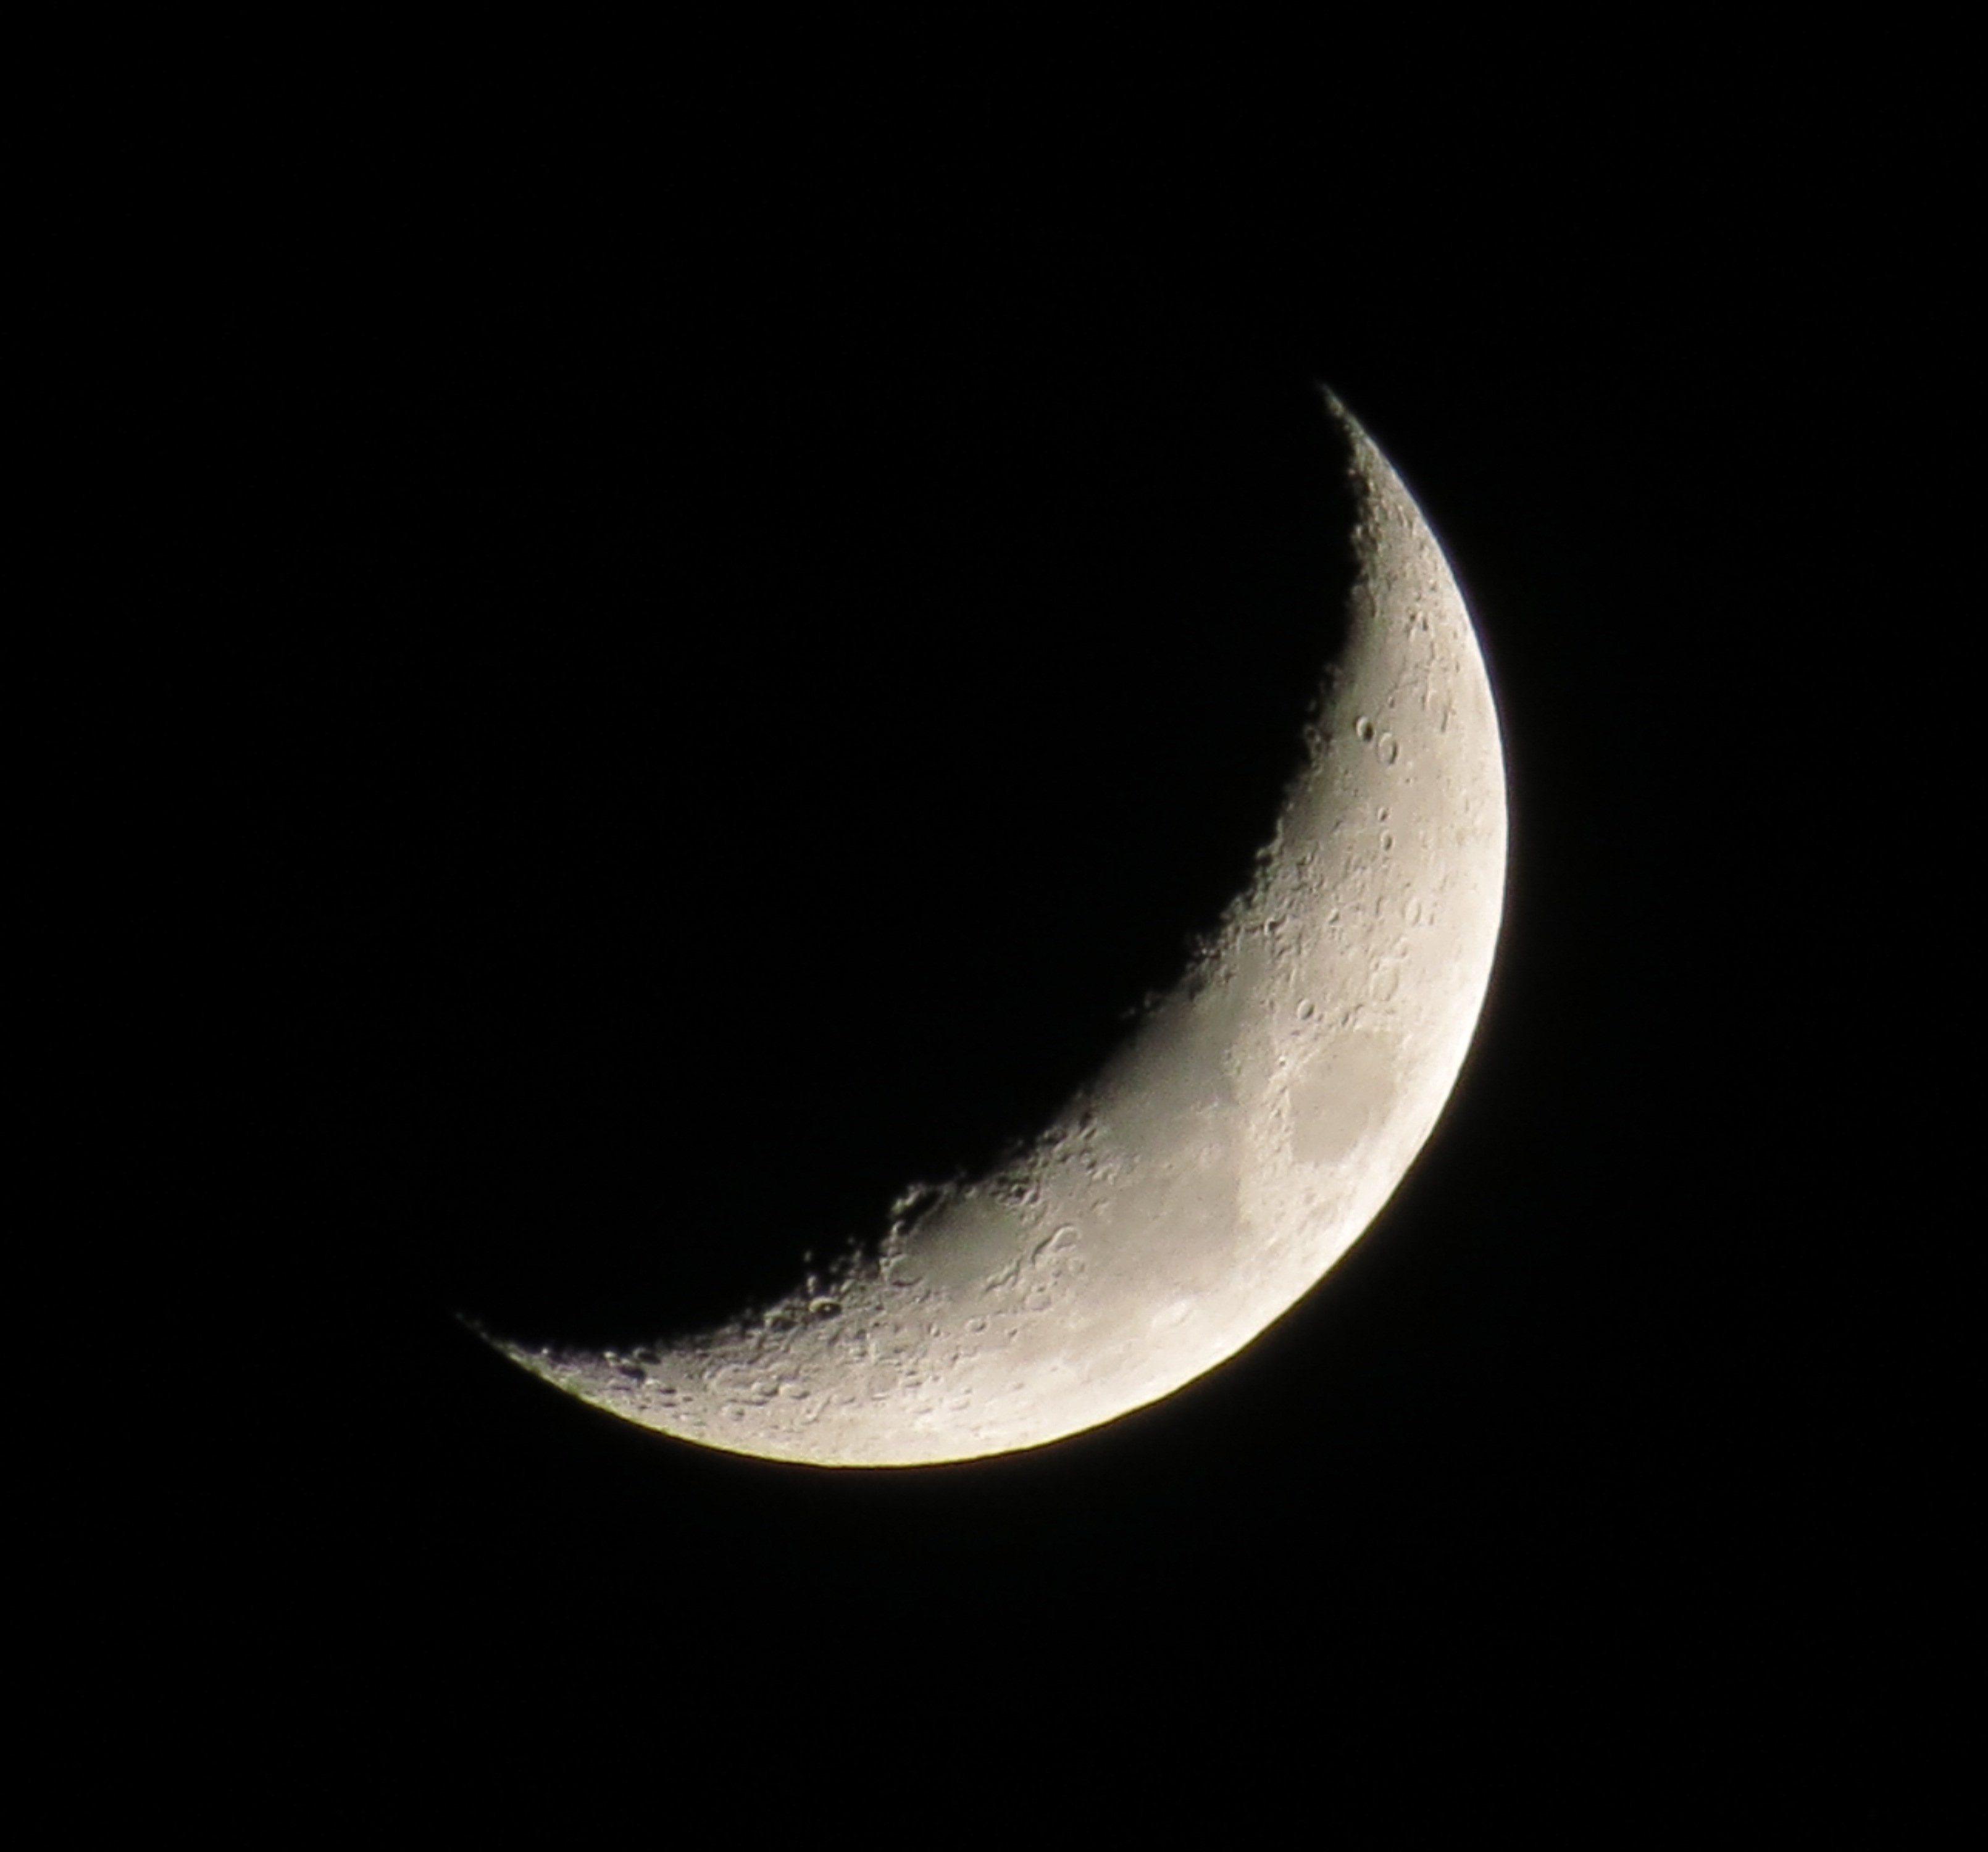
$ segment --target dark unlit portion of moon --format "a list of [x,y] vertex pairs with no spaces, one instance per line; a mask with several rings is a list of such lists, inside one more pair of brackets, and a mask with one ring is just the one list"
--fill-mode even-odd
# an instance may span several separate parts
[[[1131,394],[1099,407],[1094,443],[1024,397],[999,411],[881,415],[868,434],[800,404],[783,429],[740,433],[729,406],[671,435],[704,466],[668,480],[654,511],[615,522],[595,547],[429,586],[370,680],[431,762],[381,780],[381,803],[404,820],[413,789],[435,813],[410,876],[442,891],[413,911],[448,933],[394,992],[389,1083],[406,1088],[424,1194],[384,1204],[417,1244],[448,1246],[441,1293],[502,1330],[590,1349],[694,1334],[786,1293],[807,1263],[875,1234],[909,1181],[981,1176],[1054,1116],[1120,1044],[1143,1002],[1177,982],[1189,948],[1248,884],[1304,752],[1303,726],[1344,624],[1354,505],[1340,434],[1302,394],[1277,417],[1172,396],[1167,417],[1123,430]],[[400,640],[454,627],[462,644],[411,671]],[[410,1061],[405,1022],[425,1025]]]
[[[830,1465],[905,1465],[1040,1445],[1165,1396],[1234,1354],[1313,1286],[1372,1221],[1430,1134],[1460,1068],[1483,1002],[1501,914],[1506,830],[1502,751],[1483,660],[1452,576],[1422,516],[1387,463],[1348,420],[1358,573],[1339,647],[1306,681],[1317,710],[1259,855],[1185,972],[1040,1118],[1040,1133],[966,1178],[906,1178],[889,1214],[855,1244],[833,1249],[779,1293],[698,1330],[612,1349],[503,1343],[507,1354],[550,1381],[633,1421],[722,1448]],[[901,897],[908,914],[942,931],[946,905],[1055,904],[1059,887],[1029,878],[1030,833],[1002,845],[968,831],[947,893]],[[769,1090],[752,1102],[770,1166],[792,1161],[786,1127],[810,1110],[809,1090]],[[943,1090],[947,1065],[919,1063],[918,1086]],[[672,1215],[667,1182],[659,1182],[657,1216]]]

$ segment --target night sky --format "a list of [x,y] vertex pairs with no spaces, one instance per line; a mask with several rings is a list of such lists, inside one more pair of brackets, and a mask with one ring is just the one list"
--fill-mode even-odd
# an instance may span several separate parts
[[[362,1687],[365,1739],[482,1793],[580,1753],[654,1779],[659,1819],[701,1778],[874,1787],[879,1768],[965,1770],[991,1730],[1026,1834],[1030,1762],[1078,1769],[1093,1800],[1310,1783],[1308,1827],[1502,1806],[1689,1820],[1723,1806],[1830,1823],[1909,1819],[1911,1786],[1831,1746],[1864,1739],[1879,1668],[1903,1664],[1875,1510],[1901,1505],[1882,1412],[1844,1337],[1859,1230],[1818,1149],[1829,1087],[1817,782],[1831,742],[1803,659],[1837,649],[1841,390],[1822,363],[1845,318],[1837,279],[1889,259],[1840,124],[1792,155],[1709,96],[1683,120],[1657,101],[1443,138],[1352,137],[1291,110],[1202,136],[1190,123],[1016,125],[996,103],[858,120],[741,110],[345,154],[275,187],[237,174],[181,259],[206,317],[186,640],[203,722],[185,742],[196,801],[171,906],[207,969],[187,1026],[223,1328],[280,1364],[274,1399],[217,1389],[209,1512],[245,1665],[302,1707],[269,1752],[282,1765]],[[1505,937],[1479,1039],[1445,1120],[1381,1220],[1324,1286],[1217,1375],[1117,1424],[1030,1455],[904,1473],[833,1475],[703,1453],[617,1424],[516,1372],[456,1321],[614,1343],[724,1313],[869,1227],[904,1182],[972,1171],[1054,1110],[1243,882],[1289,772],[1348,580],[1342,501],[1315,381],[1340,394],[1421,499],[1478,617],[1506,732],[1514,833]]]

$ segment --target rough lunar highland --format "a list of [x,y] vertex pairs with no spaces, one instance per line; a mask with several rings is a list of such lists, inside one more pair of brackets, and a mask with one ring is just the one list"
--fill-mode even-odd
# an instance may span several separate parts
[[1482,654],[1452,573],[1418,509],[1363,431],[1334,404],[1348,435],[1361,510],[1351,627],[1259,870],[1175,990],[1147,1013],[1106,1068],[1013,1162],[974,1184],[908,1191],[878,1240],[767,1307],[692,1340],[624,1354],[548,1350],[493,1340],[516,1361],[588,1402],[661,1432],[734,1452],[828,1466],[906,1466],[1030,1448],[1097,1425],[1172,1393],[1235,1354],[1314,1286],[1372,1222],[1432,1133],[1462,1067],[1486,995],[1502,912],[1506,844],[1505,778],[1498,723]]

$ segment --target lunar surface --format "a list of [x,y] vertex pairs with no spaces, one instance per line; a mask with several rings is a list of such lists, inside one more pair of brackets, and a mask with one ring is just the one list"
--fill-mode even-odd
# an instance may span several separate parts
[[1485,997],[1502,914],[1506,847],[1506,782],[1498,722],[1483,655],[1454,576],[1426,522],[1394,471],[1343,407],[1327,401],[1347,431],[1359,505],[1357,579],[1345,650],[1329,669],[1305,754],[1250,888],[1235,901],[1172,992],[1148,1010],[1107,1066],[1011,1162],[972,1183],[908,1188],[871,1242],[799,1283],[787,1296],[695,1337],[626,1353],[549,1350],[491,1339],[517,1363],[588,1402],[661,1433],[736,1452],[828,1467],[899,1466],[959,1460],[1034,1447],[1090,1428],[1170,1394],[1233,1356],[1314,1287],[1374,1221],[1430,1136],[1462,1066]]

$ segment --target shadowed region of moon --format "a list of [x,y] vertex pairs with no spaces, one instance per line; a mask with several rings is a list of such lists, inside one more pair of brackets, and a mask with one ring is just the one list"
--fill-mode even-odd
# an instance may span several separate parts
[[[796,811],[846,801],[833,773],[796,782],[789,764],[729,813],[762,876],[752,895],[777,926],[746,958],[769,981],[786,975],[778,941],[813,935],[813,982],[832,988],[840,966],[841,1008],[792,985],[793,1017],[762,1044],[741,1039],[735,1134],[718,1169],[732,1203],[710,1204],[671,1173],[623,1228],[721,1245],[738,1220],[788,1215],[818,1242],[813,1265],[699,1331],[655,1320],[644,1340],[614,1346],[549,1337],[499,1347],[546,1380],[644,1426],[731,1450],[829,1465],[905,1465],[1013,1451],[1082,1430],[1165,1395],[1234,1354],[1319,1280],[1385,1203],[1431,1132],[1461,1066],[1483,1000],[1502,909],[1506,823],[1502,749],[1483,659],[1453,578],[1420,513],[1385,461],[1344,415],[1357,573],[1340,637],[1316,630],[1290,759],[1258,758],[1284,787],[1255,828],[1256,855],[1183,853],[1192,874],[1153,894],[1207,906],[1192,957],[1109,901],[1127,871],[1088,882],[1094,863],[1156,855],[1221,820],[1195,813],[1194,755],[1150,737],[1152,777],[1136,757],[1137,724],[1085,750],[1085,650],[1036,626],[991,674],[1013,714],[968,740],[963,777],[926,786],[919,770],[948,719],[891,742],[895,776],[926,796],[911,815],[946,851],[867,905],[861,899],[890,855],[815,887],[796,866]],[[1063,953],[1098,932],[1138,947],[1110,975],[1144,977],[1171,953],[1173,982],[1129,1023],[1099,964]],[[860,1215],[877,1178],[833,1148],[852,1132],[866,1161],[888,1152],[905,1186],[867,1227]],[[1049,1035],[1008,1015],[1044,1001],[1083,1028]],[[1212,678],[1233,640],[1209,620],[1195,664]],[[705,985],[720,1006],[742,977],[735,944]],[[691,931],[726,916],[705,889],[685,894]],[[1081,691],[1073,703],[1024,698],[1067,669]],[[548,1237],[584,1247],[595,1230],[570,1212]],[[1128,714],[1152,707],[1155,690],[1131,669]],[[994,759],[1002,822],[973,779]],[[955,1087],[973,1114],[951,1120],[929,1103]],[[851,1057],[881,1027],[901,1043]],[[682,971],[681,945],[659,951],[659,973]],[[1136,787],[1155,796],[1144,817],[1121,799]],[[1148,654],[1185,633],[1156,627]],[[683,1164],[711,1160],[686,1137]]]
[[[1303,726],[1344,624],[1354,509],[1340,434],[1300,394],[1274,416],[1187,393],[1161,414],[1129,392],[1073,418],[1061,388],[983,405],[883,404],[853,422],[834,397],[771,422],[725,403],[680,404],[664,428],[591,463],[529,427],[510,441],[519,515],[501,539],[344,617],[303,680],[318,710],[295,835],[313,847],[292,903],[316,968],[314,1040],[333,1051],[327,1107],[359,1154],[370,1237],[440,1296],[505,1330],[585,1349],[694,1334],[785,1295],[803,1271],[880,1228],[908,1185],[984,1174],[1094,1076],[1251,875],[1303,754]],[[557,457],[562,507],[598,498],[585,517],[525,519],[556,482],[539,451]]]

